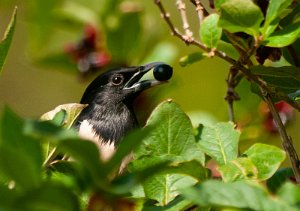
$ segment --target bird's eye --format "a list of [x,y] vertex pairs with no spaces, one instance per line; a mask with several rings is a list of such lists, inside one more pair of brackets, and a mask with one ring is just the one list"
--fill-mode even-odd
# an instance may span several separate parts
[[123,81],[123,76],[121,75],[115,75],[117,76],[113,76],[111,82],[112,80],[113,85],[120,85]]

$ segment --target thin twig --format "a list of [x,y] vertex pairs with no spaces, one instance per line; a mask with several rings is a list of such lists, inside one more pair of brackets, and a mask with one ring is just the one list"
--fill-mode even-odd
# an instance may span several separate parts
[[[194,45],[198,47],[207,52],[210,52],[211,49],[208,48],[203,44],[198,41],[194,40],[196,39],[190,40],[186,39],[186,37],[182,34],[180,32],[173,24],[170,19],[170,17],[169,13],[166,12],[161,2],[161,0],[154,0],[155,4],[159,7],[161,14],[162,17],[166,22],[171,30],[172,34],[172,35],[177,37],[184,42],[185,42],[186,45]],[[217,56],[225,60],[234,65],[238,62],[237,61],[226,55],[226,53],[219,51],[217,51],[215,52]]]
[[267,103],[274,120],[277,126],[282,142],[282,146],[287,154],[291,164],[296,180],[297,183],[300,184],[300,178],[299,159],[297,153],[293,146],[292,139],[287,133],[281,119],[275,106],[271,96],[267,93],[263,91],[262,92],[262,93],[266,103]]
[[183,35],[187,41],[191,41],[195,38],[193,38],[193,33],[190,29],[190,28],[187,17],[186,12],[186,7],[185,3],[181,0],[177,0],[176,2],[178,10],[179,10],[181,17],[183,25],[183,27],[185,34]]
[[203,21],[205,12],[205,11],[203,6],[200,0],[191,0],[191,2],[195,5],[197,14],[198,14],[199,23],[201,24],[199,24],[200,26]]

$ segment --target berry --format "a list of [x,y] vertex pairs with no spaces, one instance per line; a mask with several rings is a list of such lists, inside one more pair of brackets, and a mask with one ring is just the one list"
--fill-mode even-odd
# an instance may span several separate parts
[[164,81],[169,80],[172,76],[173,72],[173,68],[170,66],[166,64],[161,64],[163,65],[158,65],[158,66],[154,68],[153,72],[154,76],[155,79],[159,81]]

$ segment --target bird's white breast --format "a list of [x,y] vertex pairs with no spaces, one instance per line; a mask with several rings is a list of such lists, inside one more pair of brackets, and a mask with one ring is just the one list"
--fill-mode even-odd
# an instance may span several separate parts
[[101,159],[105,161],[111,158],[115,151],[115,148],[114,143],[113,143],[109,141],[106,143],[104,143],[102,137],[101,137],[97,135],[96,134],[91,124],[86,120],[85,120],[81,122],[79,130],[79,136],[84,139],[92,141],[96,144],[100,152]]

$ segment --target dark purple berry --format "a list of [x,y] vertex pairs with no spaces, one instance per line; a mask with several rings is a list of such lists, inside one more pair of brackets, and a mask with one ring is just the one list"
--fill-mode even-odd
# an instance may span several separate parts
[[163,65],[159,65],[154,68],[153,73],[155,79],[159,81],[164,81],[169,80],[172,76],[173,72],[173,68],[170,66],[166,64],[161,64]]

